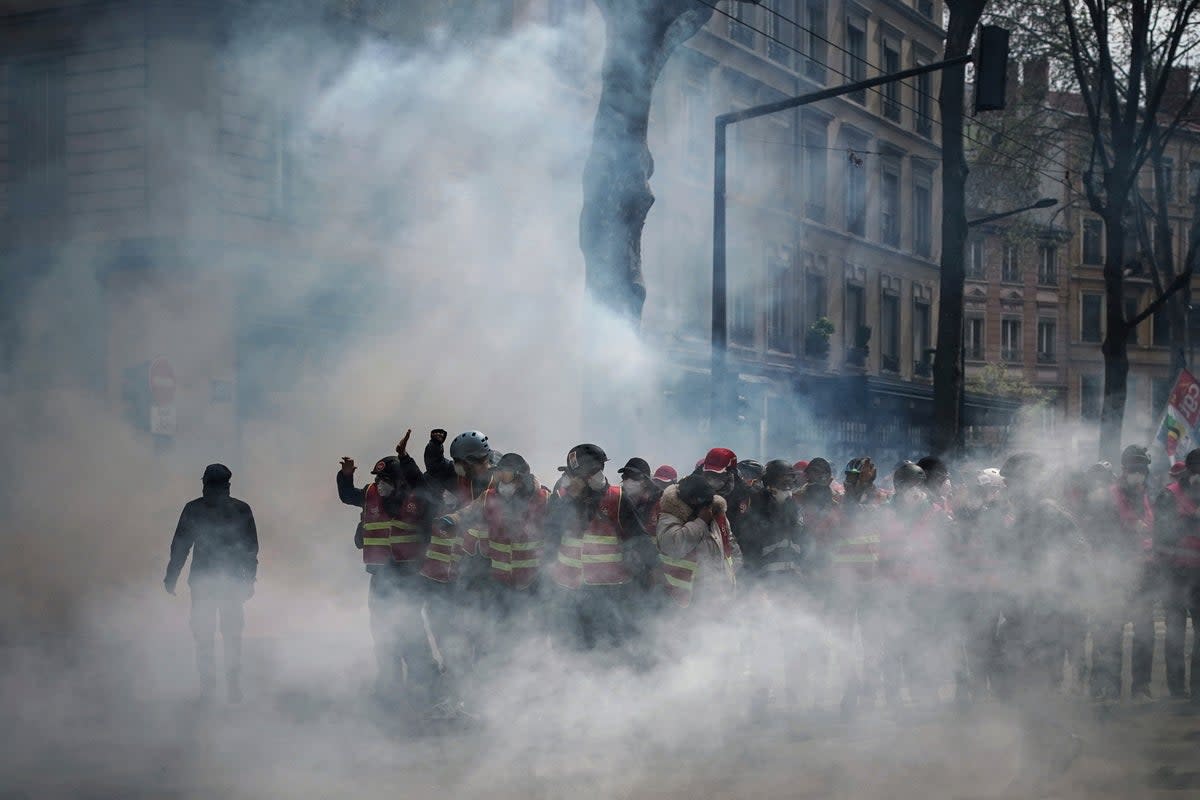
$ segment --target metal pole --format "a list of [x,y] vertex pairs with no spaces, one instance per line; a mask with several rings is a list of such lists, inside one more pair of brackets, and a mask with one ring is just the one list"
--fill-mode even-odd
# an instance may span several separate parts
[[727,336],[727,281],[726,258],[726,168],[727,124],[718,117],[715,124],[713,251],[712,256],[712,284],[711,385],[710,432],[715,432],[719,420],[723,419],[727,410],[722,407],[726,380]]
[[727,314],[726,249],[726,166],[727,128],[731,124],[885,84],[899,81],[972,61],[974,56],[969,54],[954,58],[783,100],[717,116],[714,125],[714,216],[713,225],[711,387],[710,429],[715,429],[719,421],[730,412],[725,406],[727,394]]

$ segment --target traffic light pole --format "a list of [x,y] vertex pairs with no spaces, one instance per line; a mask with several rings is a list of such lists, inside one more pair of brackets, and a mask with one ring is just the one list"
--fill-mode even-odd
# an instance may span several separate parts
[[886,84],[895,82],[971,62],[975,56],[967,55],[916,67],[906,70],[720,115],[715,118],[713,254],[712,259],[712,301],[711,386],[710,429],[715,430],[719,422],[730,410],[727,350],[728,339],[727,318],[726,222],[727,168],[727,129],[732,124]]

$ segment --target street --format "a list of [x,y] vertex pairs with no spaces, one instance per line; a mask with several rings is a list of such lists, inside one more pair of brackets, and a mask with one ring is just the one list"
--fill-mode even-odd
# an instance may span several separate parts
[[740,691],[671,685],[673,670],[703,679],[704,662],[667,665],[649,673],[582,674],[566,663],[560,677],[580,691],[566,691],[548,674],[534,680],[505,679],[512,703],[496,703],[469,724],[439,723],[417,732],[401,728],[397,716],[377,706],[368,690],[372,665],[360,639],[308,642],[248,641],[248,700],[240,706],[196,702],[188,641],[177,637],[163,650],[126,645],[76,651],[53,669],[24,651],[3,684],[9,731],[0,767],[6,776],[5,797],[489,797],[598,797],[995,798],[1037,796],[1069,798],[1190,797],[1200,790],[1196,746],[1200,739],[1200,713],[1178,700],[1100,708],[1066,696],[1054,710],[1056,730],[1079,736],[1079,754],[1064,773],[1035,790],[1023,782],[1032,757],[1014,710],[992,702],[961,712],[948,702],[934,708],[875,709],[849,724],[828,710],[770,714],[765,721],[751,722]]

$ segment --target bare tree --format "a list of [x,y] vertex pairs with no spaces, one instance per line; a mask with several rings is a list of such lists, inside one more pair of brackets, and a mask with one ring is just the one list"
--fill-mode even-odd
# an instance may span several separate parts
[[[959,401],[963,378],[960,367],[963,338],[964,263],[967,232],[965,197],[968,168],[964,153],[963,130],[965,86],[965,66],[956,66],[943,70],[939,99],[942,123],[943,172],[942,177],[943,215],[937,346],[934,370],[934,422],[931,445],[934,453],[943,454],[953,450],[961,423]],[[950,59],[969,53],[973,32],[979,22],[987,0],[946,0],[949,11],[945,58]]]
[[[1105,380],[1101,415],[1100,454],[1109,457],[1119,451],[1126,398],[1129,365],[1127,345],[1134,324],[1147,312],[1127,319],[1124,306],[1124,282],[1127,254],[1128,222],[1139,207],[1138,178],[1153,150],[1171,69],[1183,62],[1194,43],[1189,41],[1199,0],[1166,3],[1155,0],[1061,0],[1071,60],[1088,127],[1088,163],[1082,179],[1089,208],[1104,220],[1106,235],[1104,266],[1106,335],[1102,344]],[[1178,112],[1165,124],[1168,131],[1182,117]]]
[[[664,64],[677,47],[697,33],[711,18],[715,4],[696,0],[595,0],[606,22],[606,45],[602,70],[602,87],[594,125],[592,146],[583,175],[584,198],[580,221],[580,243],[586,265],[586,286],[594,302],[638,326],[646,293],[641,271],[641,238],[645,219],[655,199],[648,184],[654,167],[646,138],[653,90]],[[734,0],[755,3],[759,0]]]

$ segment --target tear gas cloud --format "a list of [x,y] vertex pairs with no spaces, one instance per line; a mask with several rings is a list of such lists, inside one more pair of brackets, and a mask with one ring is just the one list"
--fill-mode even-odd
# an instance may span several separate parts
[[[853,626],[833,626],[804,592],[784,600],[749,593],[733,618],[679,632],[669,618],[646,621],[647,637],[667,644],[653,667],[632,667],[627,654],[582,655],[547,649],[541,641],[483,656],[468,694],[481,721],[469,733],[421,738],[403,735],[367,698],[375,668],[367,622],[365,577],[351,543],[355,513],[338,503],[332,480],[340,455],[357,458],[359,477],[411,427],[415,457],[433,428],[484,430],[499,449],[521,451],[547,486],[572,443],[636,440],[636,452],[610,451],[609,477],[632,454],[685,469],[713,444],[693,425],[658,416],[653,398],[669,366],[661,353],[585,306],[577,217],[594,100],[566,101],[555,58],[566,48],[589,55],[583,74],[597,81],[603,31],[594,13],[560,31],[532,25],[466,47],[437,36],[413,47],[339,42],[317,28],[273,29],[258,17],[234,28],[219,80],[224,92],[286,112],[288,145],[319,156],[305,161],[307,256],[265,267],[198,246],[187,254],[202,289],[240,293],[235,300],[265,318],[309,316],[324,330],[318,347],[305,353],[269,416],[245,427],[239,448],[220,435],[181,436],[169,454],[154,454],[106,399],[60,386],[53,368],[95,348],[91,319],[106,297],[87,246],[62,247],[15,307],[12,385],[0,408],[11,472],[0,491],[7,554],[0,583],[0,635],[7,651],[0,689],[11,732],[0,765],[10,790],[49,794],[332,795],[352,785],[365,796],[668,796],[770,794],[917,797],[1008,781],[1031,742],[1018,722],[1002,714],[969,726],[972,742],[964,744],[955,723],[906,739],[900,730],[849,749],[794,749],[825,729],[848,730],[830,716],[802,733],[784,727],[747,734],[745,721],[760,675],[827,707],[844,685],[864,647]],[[230,463],[234,494],[254,506],[261,542],[259,582],[247,609],[247,705],[237,709],[197,711],[185,595],[168,599],[160,586],[170,537],[182,503],[194,495],[205,462]],[[196,140],[195,111],[158,104],[147,109],[149,136],[177,137],[174,189],[165,200],[197,241],[212,241],[221,220],[210,209],[227,167]],[[204,372],[235,336],[165,280],[149,277],[133,291],[188,388],[187,371]],[[583,376],[588,370],[605,376],[613,396],[640,410],[633,436],[607,420],[581,419]],[[803,674],[783,675],[781,641],[804,641]],[[351,313],[318,302],[331,285],[359,290]],[[952,609],[934,608],[921,627],[937,631]],[[648,314],[673,314],[651,284]],[[865,757],[887,766],[856,776],[850,764]],[[761,456],[797,458],[788,445]],[[965,765],[947,771],[932,752]],[[349,266],[330,273],[330,252]]]

